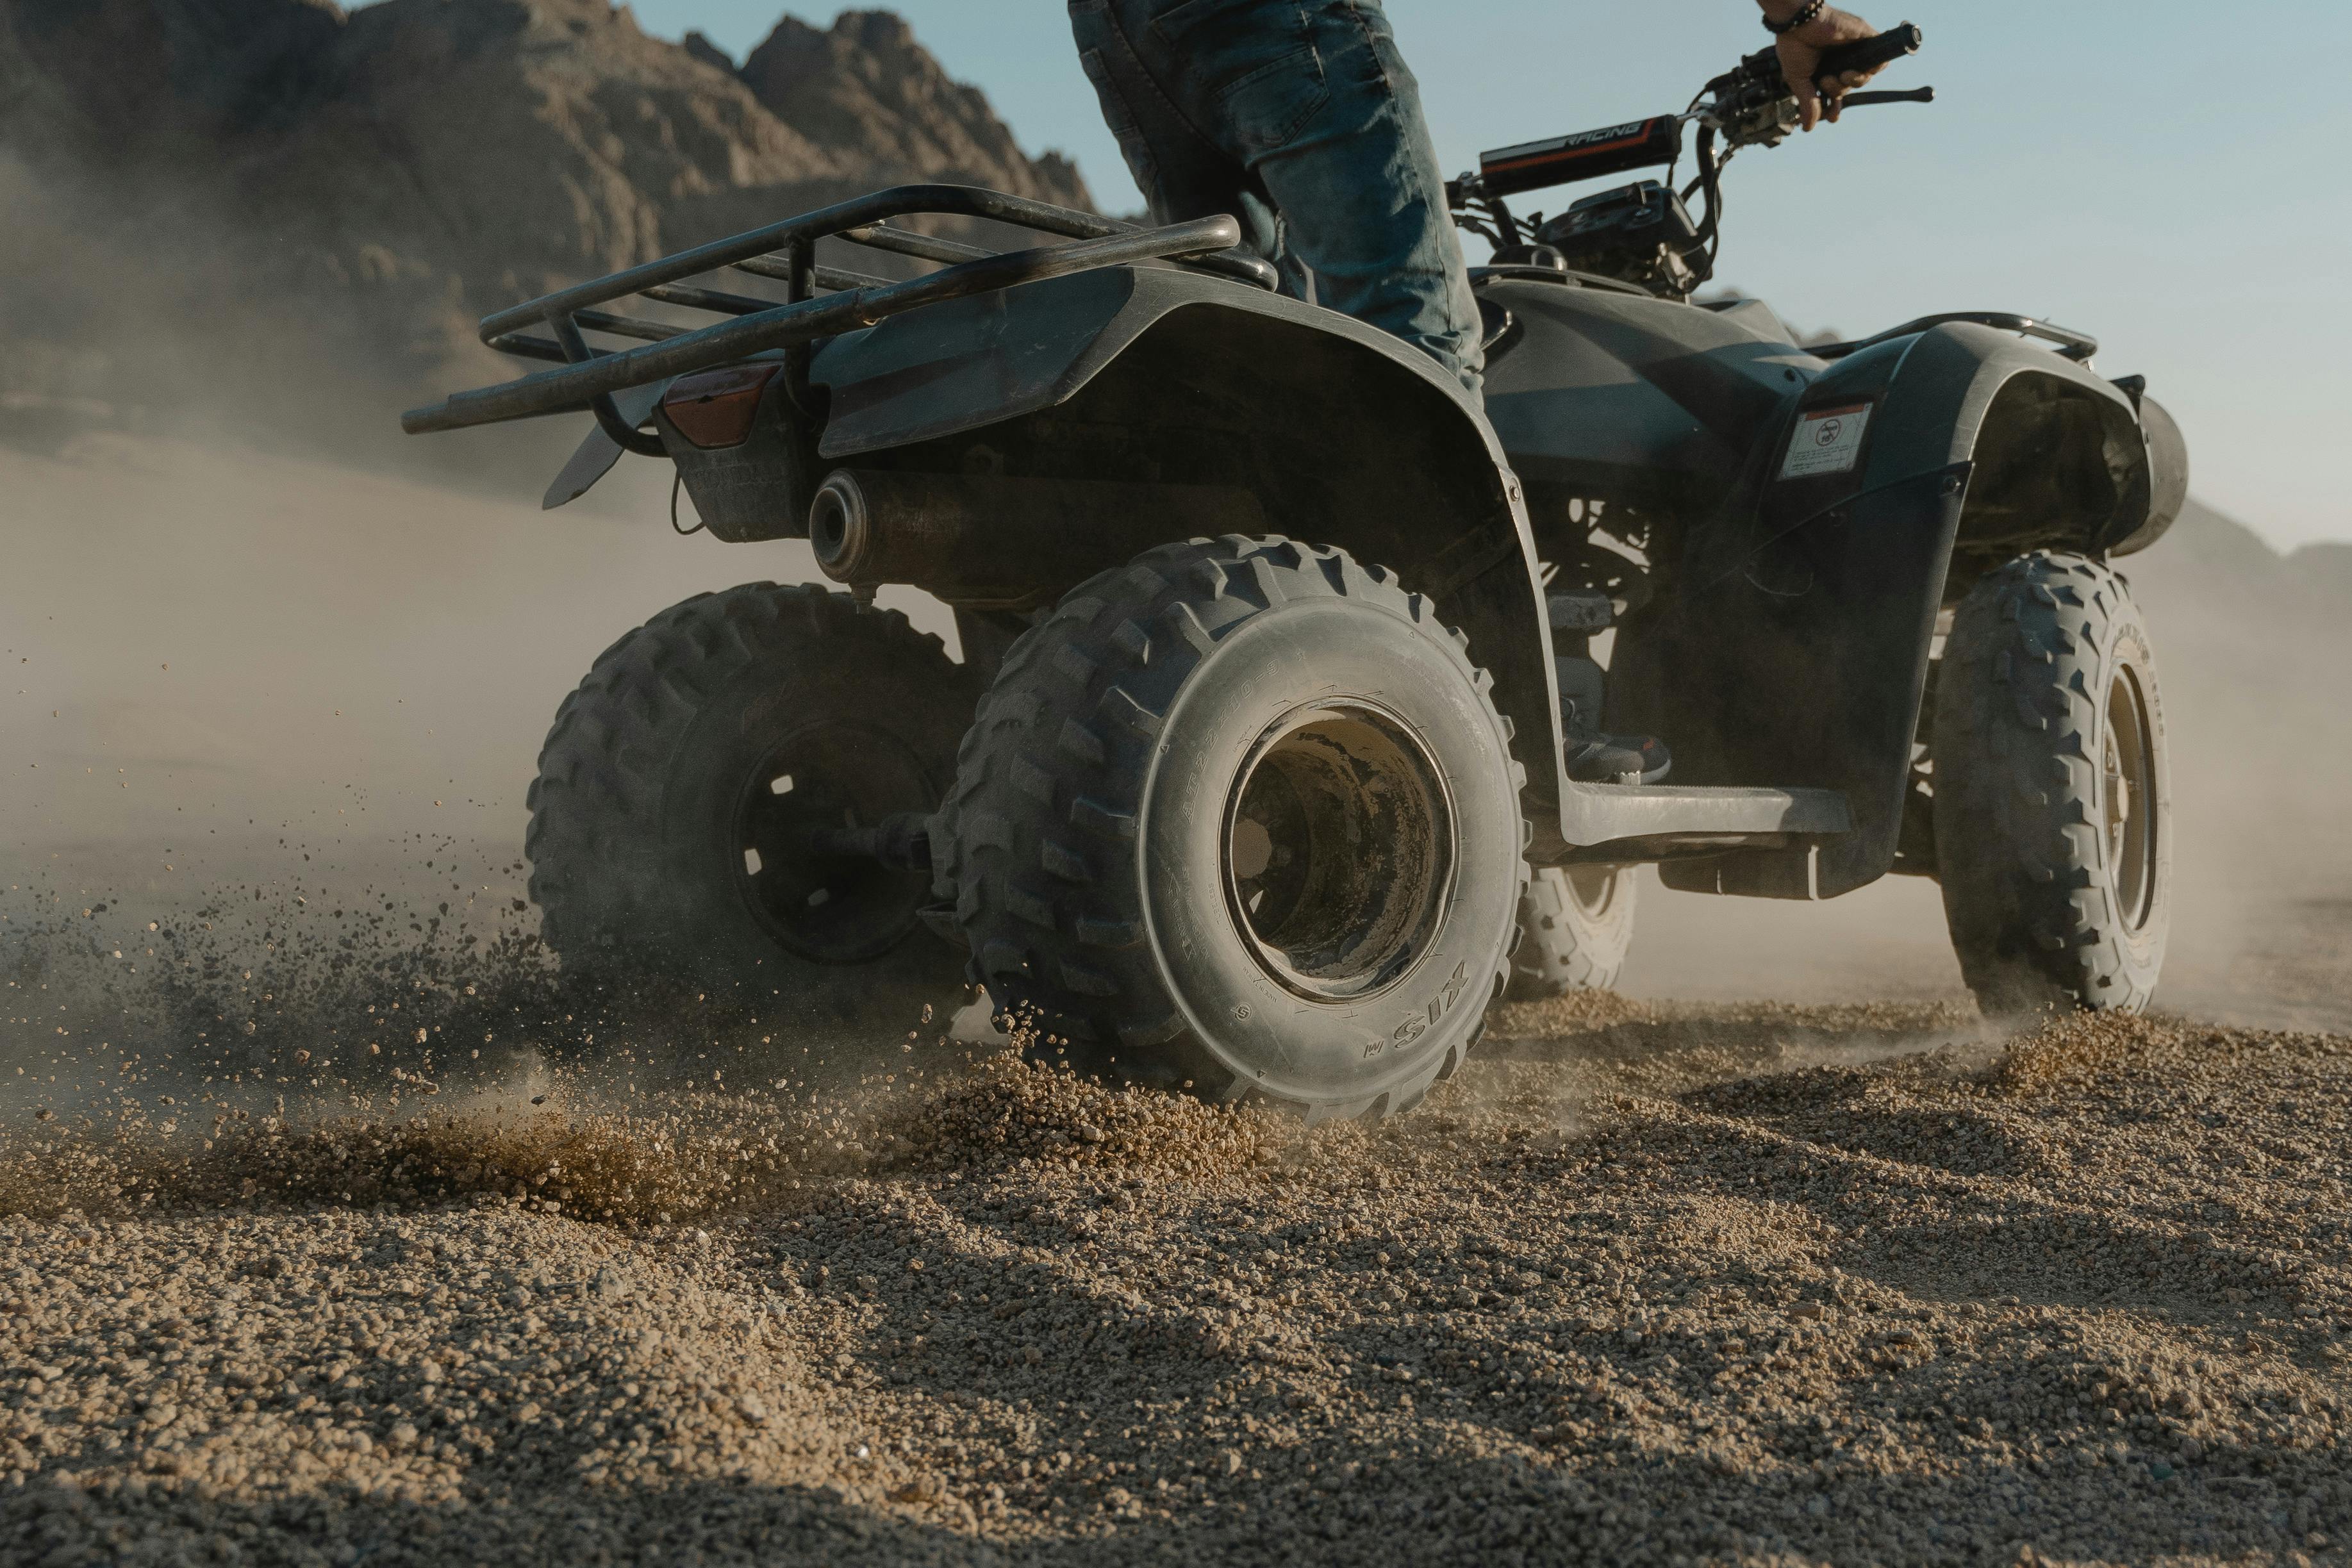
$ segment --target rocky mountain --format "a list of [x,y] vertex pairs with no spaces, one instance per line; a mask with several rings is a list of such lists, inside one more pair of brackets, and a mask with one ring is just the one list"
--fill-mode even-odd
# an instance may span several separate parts
[[824,30],[787,16],[740,69],[708,40],[659,41],[608,0],[384,0],[347,12],[327,0],[0,0],[0,393],[78,396],[171,408],[219,403],[310,428],[322,418],[322,365],[362,387],[355,420],[380,421],[385,402],[488,368],[470,339],[474,318],[515,299],[882,184],[919,178],[981,184],[1083,207],[1090,196],[1066,159],[1025,155],[979,91],[955,83],[895,15],[848,11]]
[[974,170],[1002,171],[996,188],[1065,205],[1088,205],[1088,194],[1073,164],[1050,152],[1034,162],[1024,156],[979,89],[952,81],[899,17],[888,12],[844,13],[826,32],[787,16],[745,61],[739,75],[760,102],[835,159],[853,165],[904,171],[908,177],[952,179]]

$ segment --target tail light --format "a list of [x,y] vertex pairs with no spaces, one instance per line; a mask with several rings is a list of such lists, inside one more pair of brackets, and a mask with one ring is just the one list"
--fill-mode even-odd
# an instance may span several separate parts
[[662,409],[672,425],[698,448],[713,449],[738,446],[749,438],[761,398],[782,366],[774,361],[730,366],[686,376],[672,383],[663,396]]

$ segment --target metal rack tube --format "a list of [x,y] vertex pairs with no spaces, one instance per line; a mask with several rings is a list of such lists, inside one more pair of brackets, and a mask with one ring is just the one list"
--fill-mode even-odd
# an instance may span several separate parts
[[990,219],[1081,240],[1099,239],[1135,232],[1097,215],[973,187],[944,184],[919,184],[894,187],[565,288],[483,318],[480,327],[482,340],[656,285],[677,282],[765,254],[908,213],[933,213]]
[[732,294],[695,286],[678,285],[653,285],[640,291],[643,297],[658,302],[735,316],[754,314],[775,308],[785,301]]
[[[530,417],[635,385],[868,325],[934,303],[1104,267],[1228,249],[1240,239],[1236,221],[1221,216],[1144,231],[1124,231],[1101,239],[1006,254],[952,267],[914,280],[802,301],[689,331],[675,338],[452,396],[403,414],[403,429],[415,434]],[[629,289],[667,279],[642,277]],[[559,334],[569,318],[557,317]]]
[[[816,286],[835,291],[887,286],[893,280],[823,266],[815,266],[811,274]],[[764,277],[789,282],[791,268],[789,260],[775,256],[763,256],[732,264],[734,269]],[[978,252],[979,256],[985,256],[998,253]]]
[[694,329],[610,314],[606,312],[584,309],[575,313],[573,318],[581,327],[614,335],[657,342],[681,335]]
[[849,243],[922,259],[950,264],[981,258],[994,254],[982,248],[885,225],[876,224],[843,231],[837,237]]

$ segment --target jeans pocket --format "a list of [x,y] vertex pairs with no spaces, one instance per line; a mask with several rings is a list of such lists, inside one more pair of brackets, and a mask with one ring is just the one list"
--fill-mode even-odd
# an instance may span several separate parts
[[1219,111],[1234,141],[1244,151],[1262,152],[1276,151],[1291,142],[1328,102],[1332,89],[1322,59],[1310,45],[1228,85],[1218,97]]
[[1220,35],[1232,37],[1250,30],[1268,11],[1296,9],[1296,0],[1146,0],[1151,31],[1169,45],[1181,47],[1200,29],[1212,27]]

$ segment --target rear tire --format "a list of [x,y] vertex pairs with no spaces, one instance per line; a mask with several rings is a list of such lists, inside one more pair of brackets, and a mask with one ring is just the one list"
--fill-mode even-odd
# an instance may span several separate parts
[[1633,932],[1636,888],[1635,867],[1576,866],[1537,868],[1521,900],[1519,918],[1520,943],[1512,956],[1512,974],[1507,995],[1511,1000],[1536,1000],[1614,986],[1624,966]]
[[940,819],[940,892],[952,894],[982,982],[1034,1056],[1090,1074],[1230,1100],[1255,1094],[1319,1118],[1400,1113],[1462,1063],[1507,974],[1507,952],[1528,871],[1509,730],[1461,641],[1436,623],[1429,601],[1336,549],[1240,536],[1158,548],[1080,586],[1013,648],[965,743],[954,791]]
[[2147,627],[2120,575],[2082,556],[2039,552],[2006,563],[1978,584],[1958,608],[1937,678],[1932,746],[1936,853],[1948,924],[1964,977],[1989,1015],[2063,1009],[2138,1011],[2150,1001],[2164,955],[2171,902],[2169,793],[2163,714]]
[[772,990],[835,1022],[876,1019],[908,1006],[911,992],[945,1001],[957,990],[960,956],[918,925],[929,877],[811,853],[804,841],[811,826],[869,825],[894,812],[934,810],[952,778],[954,750],[973,710],[974,687],[936,637],[917,632],[903,617],[814,587],[754,583],[693,598],[664,612],[607,649],[560,710],[541,754],[527,845],[544,937],[567,968],[620,980],[688,978]]

